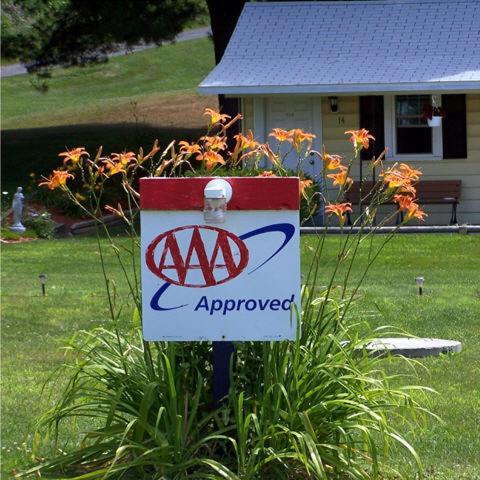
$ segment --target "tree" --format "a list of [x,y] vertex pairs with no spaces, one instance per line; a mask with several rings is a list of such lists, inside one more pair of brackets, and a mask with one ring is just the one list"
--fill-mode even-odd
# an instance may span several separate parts
[[[218,64],[221,60],[237,22],[246,0],[232,0],[227,3],[223,0],[207,0],[207,3],[210,16],[216,63]],[[233,117],[240,111],[239,99],[226,97],[223,95],[219,95],[219,102],[220,110]],[[239,126],[238,121],[232,128],[231,133],[234,134],[238,132]]]
[[[206,10],[202,0],[46,0],[18,0],[9,2],[11,11],[20,10],[24,18],[34,4],[37,8],[37,15],[29,31],[16,38],[17,42],[16,49],[19,57],[28,65],[30,72],[54,65],[69,66],[104,60],[107,53],[124,46],[128,47],[142,42],[151,43],[173,40],[176,35],[184,29],[187,23]],[[10,46],[13,42],[14,36],[10,35]]]
[[[207,0],[206,4],[203,0],[26,0],[6,0],[2,6],[2,32],[3,50],[8,56],[21,58],[30,72],[37,72],[54,65],[72,66],[94,62],[105,61],[108,53],[123,46],[131,46],[141,42],[154,43],[171,40],[192,20],[200,14],[204,14],[207,6],[210,15],[216,63],[219,63],[228,44],[246,0]],[[219,95],[220,109],[233,117],[239,112],[239,100]]]
[[29,52],[37,49],[40,44],[40,40],[38,36],[38,30],[35,26],[39,19],[45,15],[49,8],[51,12],[57,7],[60,0],[52,0],[49,6],[45,0],[4,0],[1,5],[1,31],[2,57],[11,58],[19,58],[23,56],[25,52]]

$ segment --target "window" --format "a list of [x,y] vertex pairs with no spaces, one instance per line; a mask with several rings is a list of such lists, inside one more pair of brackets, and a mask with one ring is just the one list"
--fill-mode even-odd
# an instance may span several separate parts
[[[398,95],[385,97],[385,143],[389,148],[387,158],[394,160],[417,160],[438,159],[442,158],[442,128],[430,128],[423,116],[423,109],[426,104],[432,104],[432,95],[413,95]],[[435,101],[436,105],[440,105],[440,96],[436,96]]]
[[425,104],[431,103],[431,98],[426,95],[401,95],[395,97],[395,102],[396,154],[432,154],[432,129],[427,125],[427,121],[423,117],[423,108]]

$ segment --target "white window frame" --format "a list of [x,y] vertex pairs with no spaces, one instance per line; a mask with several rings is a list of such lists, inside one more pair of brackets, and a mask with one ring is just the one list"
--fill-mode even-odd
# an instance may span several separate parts
[[[396,128],[395,105],[395,95],[384,95],[385,145],[388,149],[386,156],[386,160],[397,161],[420,161],[424,160],[429,161],[443,159],[442,127],[436,127],[432,128],[432,154],[397,154]],[[436,106],[441,106],[441,95],[435,95]],[[423,95],[426,93],[420,93],[417,95]]]

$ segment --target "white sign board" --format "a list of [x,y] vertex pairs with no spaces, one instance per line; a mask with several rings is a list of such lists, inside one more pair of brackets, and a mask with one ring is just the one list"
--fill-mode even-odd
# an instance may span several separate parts
[[223,224],[210,224],[205,222],[203,211],[203,192],[209,178],[176,179],[150,178],[141,180],[141,229],[143,334],[146,340],[180,341],[231,341],[295,339],[300,298],[298,178],[256,177],[226,179],[232,186],[233,192]]

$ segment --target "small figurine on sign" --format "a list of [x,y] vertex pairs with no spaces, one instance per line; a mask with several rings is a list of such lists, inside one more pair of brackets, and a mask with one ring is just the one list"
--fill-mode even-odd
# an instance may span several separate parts
[[11,224],[10,230],[17,233],[21,233],[25,232],[26,228],[21,224],[22,218],[24,205],[24,201],[23,188],[18,186],[16,194],[14,194],[12,203],[13,217],[12,226]]

